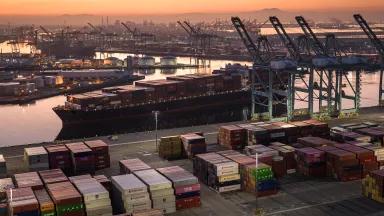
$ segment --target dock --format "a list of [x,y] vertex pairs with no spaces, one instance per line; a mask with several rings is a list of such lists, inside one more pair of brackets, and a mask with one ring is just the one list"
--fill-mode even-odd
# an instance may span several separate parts
[[[384,206],[366,198],[361,195],[361,180],[346,182],[338,182],[333,179],[320,179],[303,177],[298,175],[291,175],[280,180],[281,190],[277,195],[255,199],[254,195],[243,192],[232,192],[223,194],[219,194],[203,184],[201,190],[202,205],[200,208],[196,208],[179,211],[171,215],[179,216],[208,215],[223,216],[254,215],[256,204],[263,209],[266,215],[336,215],[384,215]],[[134,158],[139,158],[152,167],[157,168],[174,165],[178,165],[192,172],[192,160],[187,159],[181,160],[168,161],[160,158],[156,152],[155,136],[155,132],[151,132],[143,132],[119,135],[117,141],[112,141],[106,137],[90,138],[93,139],[101,139],[110,145],[111,163],[111,168],[103,170],[97,172],[97,174],[104,174],[108,176],[118,175],[119,172],[118,161],[123,159]],[[158,136],[176,135],[184,133],[200,131],[204,132],[208,145],[208,151],[216,151],[224,148],[216,144],[217,132],[219,127],[226,124],[216,124],[212,125],[208,125],[162,130],[158,131]],[[343,123],[371,121],[384,124],[384,108],[380,107],[373,107],[369,108],[362,108],[360,116],[348,119],[334,119],[328,121],[330,127]],[[26,146],[0,147],[0,151],[5,156],[10,174],[23,172],[27,169],[23,165],[23,150]],[[32,144],[27,146],[41,146],[41,144]]]

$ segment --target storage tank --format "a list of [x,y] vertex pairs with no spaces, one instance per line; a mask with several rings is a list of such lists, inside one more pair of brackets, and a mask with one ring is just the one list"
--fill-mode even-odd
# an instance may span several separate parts
[[176,66],[177,64],[177,58],[173,56],[167,56],[160,58],[160,65],[163,66]]
[[155,64],[155,58],[151,56],[145,56],[141,58],[140,57],[138,64],[139,62],[139,66],[154,66]]

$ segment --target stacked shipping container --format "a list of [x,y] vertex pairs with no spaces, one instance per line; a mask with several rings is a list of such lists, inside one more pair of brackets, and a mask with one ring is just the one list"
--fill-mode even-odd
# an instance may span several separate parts
[[111,179],[113,187],[113,199],[112,197],[114,213],[119,214],[125,213],[130,214],[137,211],[142,210],[146,210],[151,209],[151,203],[150,196],[148,192],[147,187],[142,181],[132,174],[125,174],[127,175],[113,176]]
[[146,170],[151,169],[151,167],[139,159],[137,158],[133,158],[135,159],[131,159],[123,160],[119,161],[120,170],[120,174],[130,174],[136,171]]
[[18,188],[29,187],[30,187],[34,190],[41,189],[43,188],[43,184],[37,172],[30,172],[26,173],[16,174],[14,176],[15,183]]
[[247,135],[247,130],[244,128],[234,125],[230,125],[226,126],[222,126],[219,128],[218,141],[219,144],[225,146],[230,149],[236,150],[240,150],[244,148],[247,144],[246,133]]
[[25,187],[27,188],[22,188],[8,189],[7,191],[8,207],[9,205],[8,211],[9,215],[22,215],[35,216],[39,216],[39,204],[31,188],[29,187]]
[[135,171],[134,174],[145,183],[148,187],[152,203],[152,208],[157,209],[161,209],[166,214],[176,212],[176,201],[174,191],[172,187],[172,183],[166,178],[154,169],[149,170]]
[[44,147],[34,147],[30,148],[25,148],[24,151],[24,160],[27,168],[28,166],[29,170],[30,171],[36,171],[45,169],[49,169],[49,165],[48,154]]
[[74,172],[72,172],[76,175],[90,173],[94,173],[95,171],[94,162],[94,158],[92,150],[83,143],[78,142],[80,143],[72,143],[66,144],[66,147],[70,150],[73,168]]
[[37,199],[39,204],[39,208],[40,216],[55,216],[55,207],[53,202],[49,195],[45,189],[41,189],[39,190],[35,190],[34,193]]
[[200,194],[200,185],[197,178],[187,171],[182,168],[178,166],[173,166],[171,167],[160,168],[156,170],[169,179],[172,183],[175,192],[176,204],[176,210],[198,207],[201,205]]
[[94,162],[95,170],[99,170],[110,167],[110,162],[109,147],[104,141],[100,140],[94,140],[92,141],[85,141],[85,143],[92,151],[94,159]]
[[297,163],[297,172],[305,176],[323,177],[326,175],[326,171],[325,154],[323,151],[313,148],[309,147],[305,147],[307,148],[296,149]]
[[97,180],[92,178],[93,179],[86,179],[78,180],[74,181],[74,184],[83,197],[86,215],[101,216],[112,215],[112,208],[109,193]]
[[375,170],[377,171],[372,171],[363,179],[362,184],[362,192],[364,196],[374,200],[381,203],[384,203],[384,193],[383,189],[384,183],[384,170]]
[[49,163],[49,168],[52,169],[61,169],[64,173],[68,175],[72,174],[72,164],[70,152],[68,148],[64,145],[51,145],[45,147],[48,153]]
[[56,215],[59,216],[67,216],[71,215],[78,216],[85,216],[83,203],[82,198],[80,194],[76,189],[70,182],[66,181],[66,182],[55,183],[46,185],[47,190],[55,205]]
[[159,156],[165,159],[171,160],[174,159],[178,159],[182,158],[183,152],[183,147],[182,142],[180,136],[169,136],[167,137],[161,137],[159,147]]
[[207,150],[207,146],[206,142],[205,137],[196,133],[188,133],[190,134],[185,134],[180,136],[181,139],[184,147],[184,150],[188,157],[191,158],[195,156],[197,154],[205,153]]
[[241,189],[239,170],[238,164],[216,153],[206,153],[197,155],[193,162],[194,175],[198,177],[201,181],[210,187],[220,192],[227,192]]

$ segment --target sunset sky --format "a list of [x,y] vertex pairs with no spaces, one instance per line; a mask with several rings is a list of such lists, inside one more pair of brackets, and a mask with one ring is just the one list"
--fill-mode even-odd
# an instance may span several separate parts
[[105,14],[116,15],[139,14],[172,14],[194,12],[222,12],[245,11],[259,10],[265,8],[277,8],[296,11],[304,9],[307,10],[324,10],[362,8],[371,8],[376,9],[384,7],[384,0],[290,0],[239,0],[235,1],[231,0],[0,0],[0,14],[3,15],[29,15],[66,14]]

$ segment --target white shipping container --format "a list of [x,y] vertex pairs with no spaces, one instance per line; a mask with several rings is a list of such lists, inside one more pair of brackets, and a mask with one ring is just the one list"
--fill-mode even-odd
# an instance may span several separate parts
[[139,178],[148,186],[150,191],[160,190],[163,189],[172,188],[172,183],[165,177],[155,170],[153,169],[149,169],[151,170],[145,170],[134,172],[135,175]]

